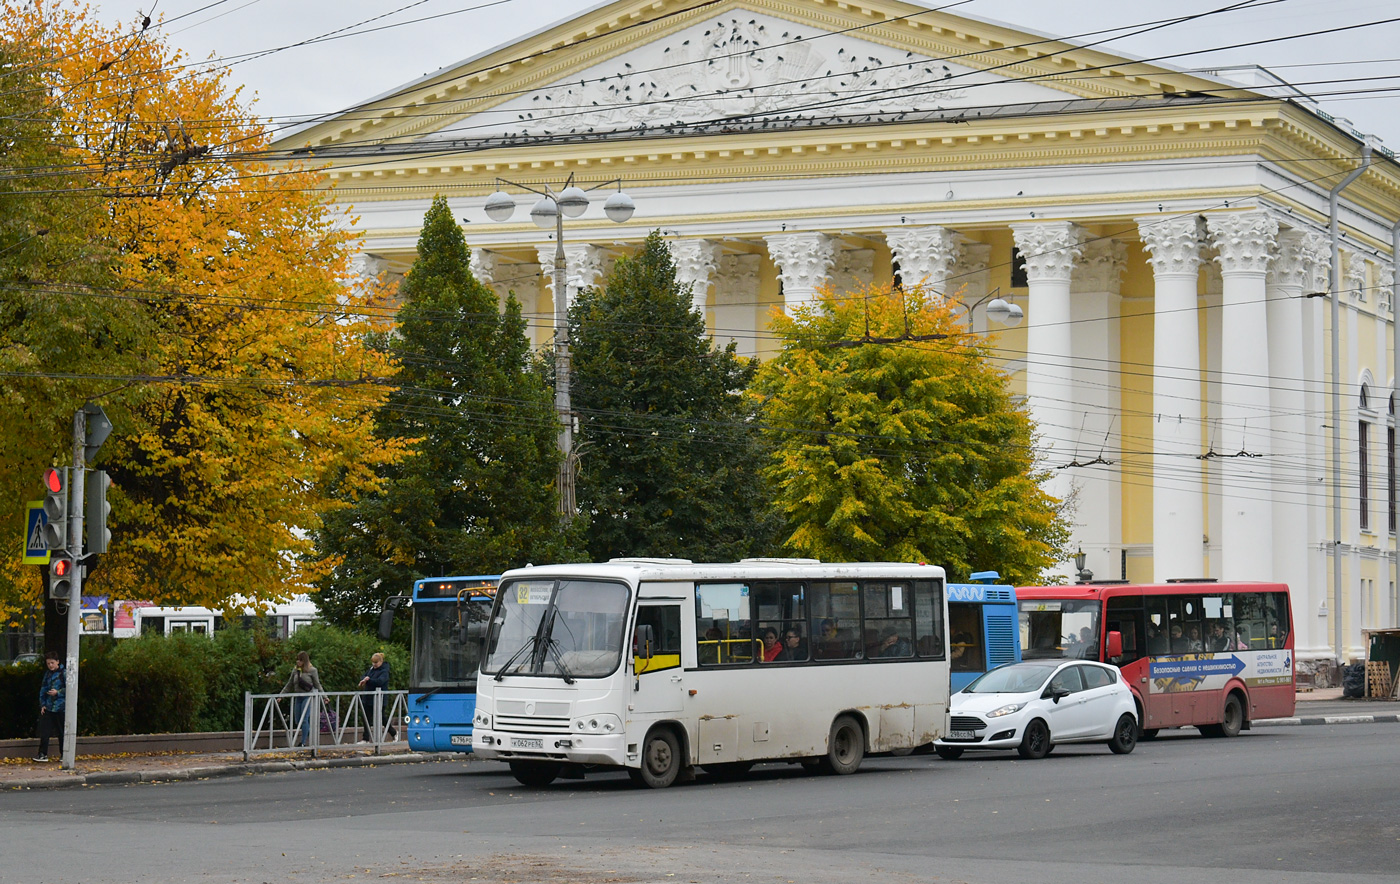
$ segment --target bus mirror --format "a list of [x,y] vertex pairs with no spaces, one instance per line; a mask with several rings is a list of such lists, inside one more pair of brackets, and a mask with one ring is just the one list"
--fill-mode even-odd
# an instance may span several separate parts
[[484,640],[486,633],[488,624],[484,621],[471,621],[463,626],[463,632],[465,641],[478,643]]
[[650,660],[653,655],[654,634],[652,625],[636,625],[634,636],[634,656],[641,659]]
[[391,636],[395,612],[394,608],[386,607],[380,612],[378,634],[382,640],[389,640]]
[[1122,656],[1123,652],[1122,632],[1114,630],[1108,632],[1105,659],[1114,659]]

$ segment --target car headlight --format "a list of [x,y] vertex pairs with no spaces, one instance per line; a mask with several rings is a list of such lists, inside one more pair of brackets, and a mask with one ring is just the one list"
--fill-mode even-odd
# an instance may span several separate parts
[[475,713],[473,722],[475,726],[489,729],[491,726],[491,715],[487,713],[479,710]]
[[1025,701],[1020,703],[1010,704],[1001,707],[985,714],[987,718],[997,718],[1012,714],[1021,710],[1026,705]]

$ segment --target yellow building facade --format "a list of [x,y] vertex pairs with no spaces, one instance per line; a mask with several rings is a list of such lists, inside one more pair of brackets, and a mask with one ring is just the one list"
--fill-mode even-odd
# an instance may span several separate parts
[[[1299,661],[1359,657],[1362,628],[1400,624],[1394,576],[1395,520],[1388,471],[1394,448],[1393,229],[1400,217],[1400,168],[1391,155],[1260,70],[1190,73],[1006,26],[898,2],[618,0],[451,66],[283,138],[276,146],[324,169],[327,185],[363,219],[362,273],[402,273],[411,264],[426,205],[441,193],[463,220],[477,275],[522,302],[536,345],[548,346],[554,330],[553,233],[530,222],[531,188],[599,185],[592,208],[565,223],[567,290],[596,283],[652,230],[661,228],[716,342],[762,358],[775,352],[770,318],[829,285],[923,280],[972,307],[972,327],[994,335],[1013,389],[1024,396],[1039,428],[1038,458],[1053,474],[1049,491],[1068,502],[1077,545],[1097,578],[1154,581],[1200,576],[1290,584]],[[1331,371],[1329,190],[1364,163],[1370,163],[1339,197],[1338,372]],[[1023,308],[1025,323],[1003,329],[984,314],[994,294]],[[607,221],[600,204],[620,186],[637,209],[625,224]],[[501,187],[521,205],[509,221],[491,221],[483,205]],[[1332,382],[1340,405],[1339,470],[1332,470]],[[1332,482],[1340,483],[1341,532],[1333,530]]]

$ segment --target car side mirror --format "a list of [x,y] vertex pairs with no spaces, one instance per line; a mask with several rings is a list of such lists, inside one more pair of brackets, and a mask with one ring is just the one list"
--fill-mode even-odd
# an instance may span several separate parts
[[1063,689],[1059,689],[1047,687],[1042,695],[1042,699],[1051,699],[1054,703],[1058,704],[1061,699],[1069,695],[1070,691]]
[[653,627],[648,624],[636,626],[634,634],[633,653],[635,657],[645,660],[649,660],[653,657],[654,634]]
[[1107,637],[1105,658],[1110,659],[1117,658],[1123,656],[1123,645],[1121,632],[1115,630],[1108,633]]

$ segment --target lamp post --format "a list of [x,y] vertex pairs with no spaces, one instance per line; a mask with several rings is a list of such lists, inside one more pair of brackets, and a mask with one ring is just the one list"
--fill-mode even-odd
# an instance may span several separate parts
[[558,445],[562,456],[559,477],[559,511],[562,521],[569,522],[575,513],[575,499],[573,437],[573,419],[571,410],[569,334],[566,296],[567,278],[563,220],[565,216],[578,218],[590,205],[589,192],[616,184],[619,189],[605,201],[604,210],[608,218],[617,223],[628,221],[636,209],[633,201],[621,190],[619,178],[586,188],[575,185],[572,173],[559,192],[546,184],[541,188],[497,178],[497,191],[487,198],[484,209],[489,218],[498,222],[507,220],[516,208],[515,200],[501,189],[502,185],[509,185],[540,195],[530,212],[531,219],[542,229],[555,228],[556,245],[553,272],[555,345],[555,406],[559,422]]
[[1086,569],[1087,555],[1083,552],[1082,546],[1078,548],[1074,558],[1077,574],[1076,576],[1079,583],[1087,583],[1093,580],[1093,572]]

